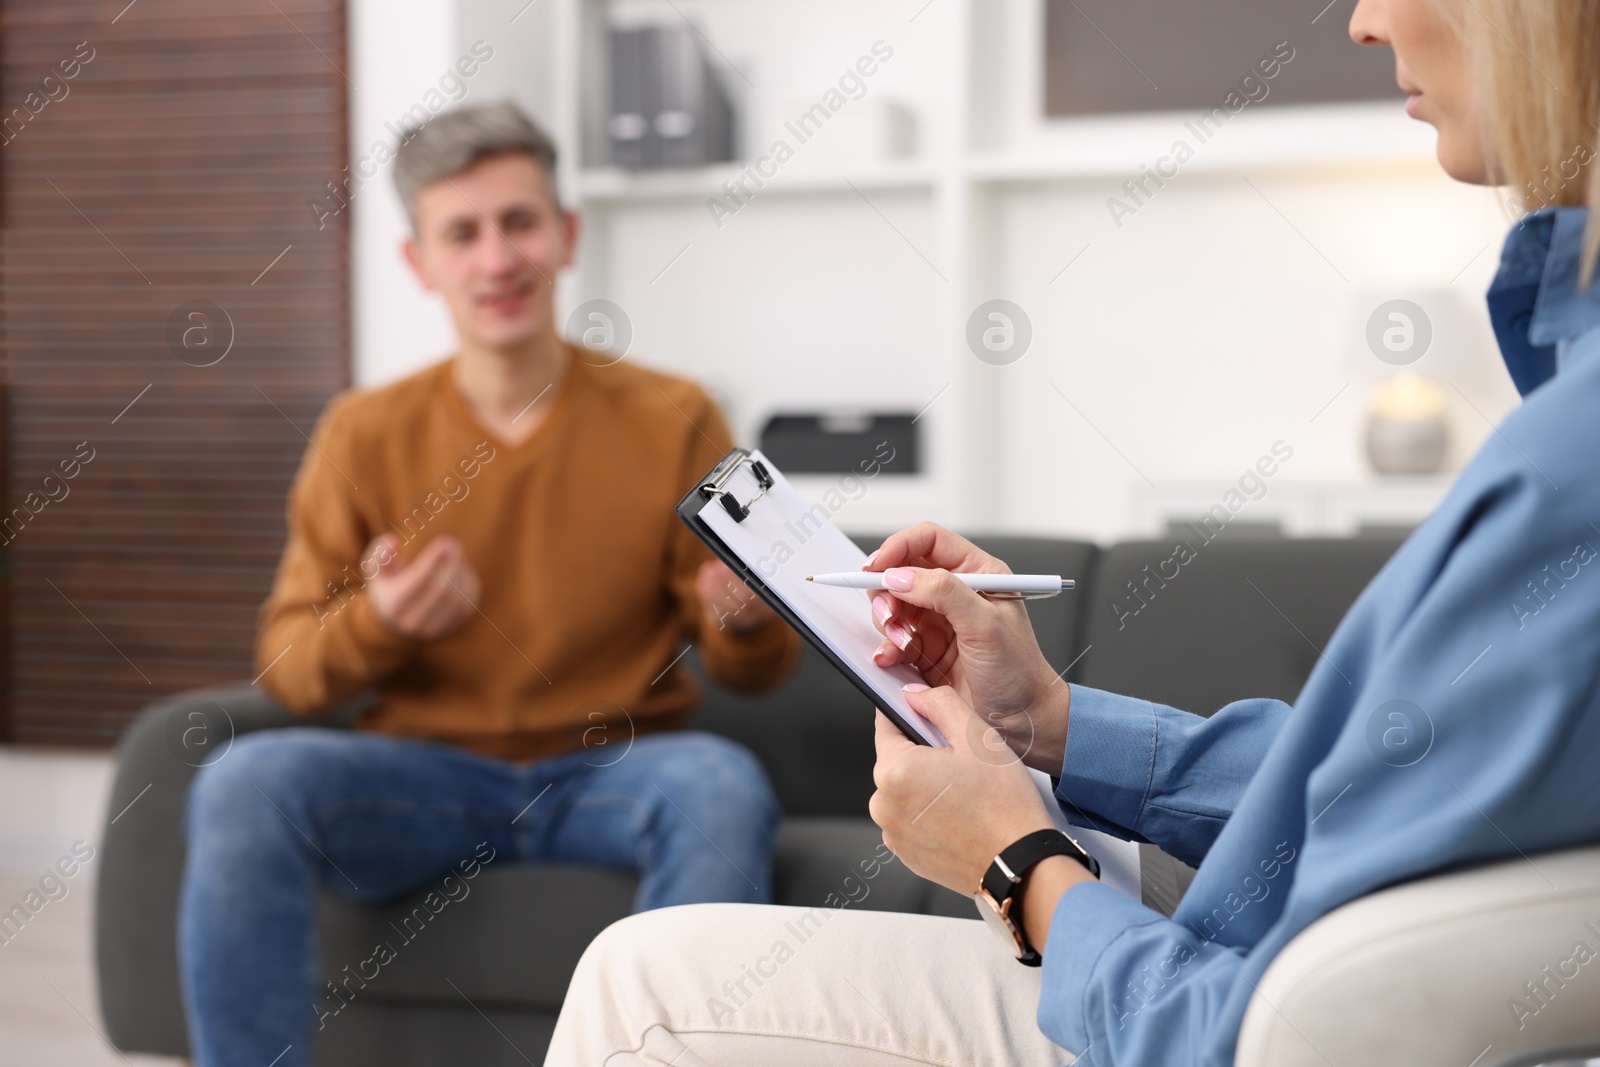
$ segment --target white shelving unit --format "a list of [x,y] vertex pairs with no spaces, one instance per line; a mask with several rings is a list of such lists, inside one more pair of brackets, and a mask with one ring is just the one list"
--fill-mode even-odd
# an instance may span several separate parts
[[[1231,522],[1277,524],[1286,535],[1308,537],[1341,537],[1354,535],[1365,525],[1404,527],[1417,525],[1435,508],[1449,488],[1449,479],[1433,476],[1391,476],[1362,481],[1338,482],[1287,481],[1267,484],[1264,496],[1246,500]],[[1132,494],[1128,526],[1134,536],[1161,537],[1170,524],[1194,521],[1211,511],[1222,499],[1228,485],[1181,483],[1164,484],[1157,490],[1137,490]]]
[[[962,336],[973,279],[966,263],[968,179],[962,121],[943,121],[966,107],[968,3],[902,4],[796,4],[770,0],[610,0],[555,0],[552,6],[553,113],[546,115],[563,145],[584,145],[564,162],[563,184],[574,191],[586,228],[583,260],[563,296],[569,308],[594,297],[613,300],[635,319],[640,357],[701,379],[723,401],[738,437],[750,442],[767,416],[781,410],[884,410],[922,412],[924,473],[916,476],[883,476],[837,520],[848,529],[882,528],[917,515],[963,524],[978,465],[972,416],[971,357],[947,341]],[[782,137],[796,154],[720,227],[706,205],[744,172],[745,162],[689,170],[629,172],[597,163],[603,156],[604,34],[608,21],[675,20],[687,17],[721,57],[745,118],[741,141],[761,150]],[[839,115],[885,94],[909,103],[919,118],[919,151],[909,159],[854,155],[820,147],[833,131],[825,127],[802,146],[779,120],[817,99],[880,39],[896,52]],[[689,330],[651,330],[650,322],[665,322],[676,274],[699,295]],[[730,323],[719,330],[716,299],[706,308],[705,293],[726,290]],[[890,324],[874,323],[861,302],[878,302]],[[837,243],[830,234],[837,226],[853,232]]]
[[[1432,135],[1388,104],[1264,109],[1241,116],[1185,166],[1181,180],[1122,233],[1106,219],[1104,200],[1170,148],[1188,114],[1159,114],[1053,122],[1040,115],[1043,0],[544,0],[518,23],[530,69],[526,97],[566,148],[560,183],[584,215],[582,259],[563,291],[563,314],[587,299],[612,299],[633,318],[636,358],[704,381],[727,407],[736,436],[748,442],[776,410],[921,410],[925,474],[890,480],[841,524],[859,530],[927,517],[968,529],[1028,529],[1110,539],[1131,532],[1153,486],[1226,478],[1278,436],[1298,434],[1329,483],[1362,485],[1354,409],[1301,425],[1350,373],[1329,356],[1338,347],[1315,317],[1364,284],[1479,282],[1490,263],[1461,270],[1498,224],[1488,211],[1480,227],[1404,221],[1405,205],[1435,194]],[[877,40],[895,52],[839,114],[892,97],[918,116],[918,151],[909,159],[824,148],[828,126],[720,226],[707,205],[745,170],[741,162],[685,171],[630,173],[592,162],[602,157],[605,32],[609,20],[689,19],[726,63],[745,116],[744,143],[762,148],[784,135],[782,119],[816,100]],[[1259,276],[1237,283],[1262,285],[1274,331],[1208,327],[1194,357],[1217,367],[1208,381],[1172,358],[1175,306],[1193,280],[1154,277],[1166,258],[1239,254],[1234,245],[1260,248]],[[1035,352],[1011,368],[986,365],[966,348],[967,318],[982,300],[1013,298],[1035,315]],[[1389,235],[1408,252],[1359,262],[1340,243],[1366,208],[1342,203],[1320,220],[1305,206],[1325,188],[1342,180],[1375,193],[1367,227],[1379,234],[1389,211],[1405,232]],[[1152,431],[1185,432],[1182,391],[1209,405],[1233,375],[1254,379],[1235,396],[1248,415],[1210,436],[1198,414],[1188,430],[1196,445],[1169,469]],[[1128,398],[1178,368],[1159,414],[1141,414]],[[1249,221],[1237,239],[1205,228],[1228,211]],[[1270,290],[1288,278],[1310,290],[1300,305]],[[1274,342],[1306,372],[1270,369]],[[1126,323],[1117,330],[1095,320],[1103,307]],[[1347,493],[1356,522],[1368,505]],[[1486,411],[1506,400],[1477,392]],[[1431,260],[1408,250],[1442,244]]]
[[[578,174],[580,204],[590,208],[618,205],[623,207],[666,201],[693,201],[698,205],[709,197],[723,197],[725,184],[737,180],[744,171],[740,164],[726,164],[694,170],[628,171],[613,167],[586,168]],[[936,174],[923,164],[886,165],[847,173],[812,172],[783,176],[785,180],[772,182],[758,192],[758,196],[782,197],[849,194],[852,186],[863,191],[888,191],[930,194],[935,184]]]

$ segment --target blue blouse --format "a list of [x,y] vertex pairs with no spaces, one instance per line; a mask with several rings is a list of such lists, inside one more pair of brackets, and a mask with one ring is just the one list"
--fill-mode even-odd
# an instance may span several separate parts
[[1069,889],[1054,912],[1038,1013],[1041,1030],[1088,1064],[1228,1066],[1253,989],[1277,953],[1312,922],[1358,896],[1449,868],[1600,841],[1600,334],[1600,287],[1578,288],[1586,208],[1564,207],[1531,214],[1509,235],[1488,301],[1502,354],[1524,401],[1484,444],[1433,514],[1420,525],[1353,604],[1292,706],[1270,699],[1239,700],[1208,718],[1074,684],[1058,797],[1070,821],[1156,845],[1199,868],[1171,920],[1096,882]]

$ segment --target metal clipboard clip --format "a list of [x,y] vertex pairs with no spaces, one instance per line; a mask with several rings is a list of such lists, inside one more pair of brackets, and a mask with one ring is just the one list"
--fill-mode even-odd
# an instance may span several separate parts
[[[736,522],[742,523],[749,515],[750,507],[774,486],[774,480],[770,472],[762,462],[755,460],[748,450],[739,449],[725,457],[711,473],[707,481],[699,487],[700,492],[708,498],[718,498],[724,508]],[[728,486],[734,474],[748,464],[758,484],[758,491],[741,505]]]

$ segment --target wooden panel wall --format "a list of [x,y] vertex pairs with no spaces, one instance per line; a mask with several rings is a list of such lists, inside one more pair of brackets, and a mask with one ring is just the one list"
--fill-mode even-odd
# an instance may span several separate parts
[[347,65],[341,0],[0,0],[0,301],[8,428],[0,551],[10,574],[6,741],[35,743],[108,744],[145,702],[186,687],[250,678],[255,614],[269,587],[284,535],[285,494],[319,411],[349,377],[347,212],[320,220],[312,209],[346,165]]

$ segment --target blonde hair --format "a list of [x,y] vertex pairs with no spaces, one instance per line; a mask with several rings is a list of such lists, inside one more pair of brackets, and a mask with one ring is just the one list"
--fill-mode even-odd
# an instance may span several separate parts
[[1553,205],[1586,205],[1591,208],[1585,234],[1581,285],[1589,286],[1600,250],[1600,166],[1592,165],[1600,155],[1600,5],[1600,0],[1444,0],[1443,4],[1468,45],[1475,64],[1480,115],[1491,180],[1510,187],[1513,205],[1527,211]]

